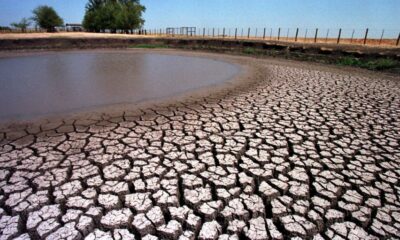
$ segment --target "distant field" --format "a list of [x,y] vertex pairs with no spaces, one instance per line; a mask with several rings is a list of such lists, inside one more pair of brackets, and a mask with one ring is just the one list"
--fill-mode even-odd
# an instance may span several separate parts
[[[185,36],[176,35],[172,36],[163,34],[142,35],[128,34],[95,33],[82,32],[61,32],[57,33],[0,33],[0,39],[17,39],[40,38],[123,38],[127,39],[138,38],[170,37],[179,38],[203,38],[203,36]],[[396,39],[367,39],[367,46],[376,46],[385,47],[396,48],[400,47],[400,46],[395,46],[396,42]],[[340,44],[353,45],[363,45],[364,41],[363,39],[354,39],[344,38],[340,40]],[[318,38],[316,43],[323,44],[325,43],[330,44],[337,44],[337,38]],[[314,38],[306,38],[299,37],[297,40],[298,43],[314,43]],[[249,40],[256,40],[260,41],[264,40],[262,37],[249,37],[251,38],[243,37],[238,37],[238,39]],[[205,38],[226,39],[234,39],[234,37],[213,36],[205,36]],[[294,38],[282,37],[278,40],[282,42],[295,42]],[[265,41],[278,41],[276,37],[266,37]]]
[[100,33],[78,32],[59,32],[57,33],[0,33],[0,39],[14,39],[47,38],[111,38],[109,37],[118,38],[136,38],[141,37],[139,38],[148,37],[153,37],[155,36],[145,35],[136,35],[120,34]]

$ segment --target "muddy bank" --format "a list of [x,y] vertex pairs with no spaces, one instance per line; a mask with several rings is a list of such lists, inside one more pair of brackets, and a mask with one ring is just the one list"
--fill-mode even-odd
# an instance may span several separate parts
[[354,45],[313,44],[295,43],[287,43],[271,41],[242,40],[220,39],[212,39],[192,38],[188,39],[176,38],[151,38],[147,37],[143,38],[102,38],[88,37],[78,38],[61,37],[59,38],[38,38],[4,39],[0,39],[0,50],[35,49],[59,49],[82,48],[121,48],[132,47],[141,44],[161,44],[176,48],[208,48],[235,49],[252,48],[267,51],[273,51],[282,54],[294,54],[298,53],[314,55],[352,56],[357,57],[373,57],[371,58],[386,57],[400,59],[400,48],[393,48],[373,47]]

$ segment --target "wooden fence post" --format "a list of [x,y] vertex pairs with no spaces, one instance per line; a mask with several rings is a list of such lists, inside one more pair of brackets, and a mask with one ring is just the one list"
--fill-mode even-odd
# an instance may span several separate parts
[[316,28],[314,40],[314,43],[318,42],[317,41],[318,32],[318,28]]
[[306,29],[305,33],[304,42],[306,42],[307,41],[308,29]]
[[297,42],[299,29],[298,27],[296,30],[295,38],[295,42]]
[[366,45],[368,35],[369,29],[367,28],[365,33],[364,42],[363,44]]
[[203,38],[205,38],[205,28],[203,28]]
[[280,40],[280,36],[281,28],[278,28],[278,39],[277,37],[278,41]]
[[237,39],[237,28],[235,28],[235,39]]
[[265,39],[266,29],[267,28],[264,28],[263,33],[263,39]]
[[272,35],[273,29],[271,27],[270,36],[270,40],[272,40]]
[[339,44],[341,36],[342,29],[340,27],[337,40],[337,44]]
[[216,36],[215,35],[215,29],[213,27],[212,33],[212,37]]
[[398,46],[400,41],[400,32],[399,34],[396,42],[396,46]]
[[325,42],[327,43],[328,42],[329,30],[329,28],[327,31],[326,38]]
[[250,28],[248,28],[248,40],[250,37]]
[[380,46],[384,35],[384,30],[383,28],[382,32],[379,42],[379,44]]
[[225,28],[223,28],[223,32],[222,35],[224,39],[225,37]]
[[354,42],[353,41],[355,30],[353,29],[350,43]]

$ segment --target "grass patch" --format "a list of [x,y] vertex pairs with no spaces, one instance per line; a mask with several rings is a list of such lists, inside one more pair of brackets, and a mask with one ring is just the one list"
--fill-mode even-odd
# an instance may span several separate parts
[[148,49],[163,48],[168,48],[168,45],[162,44],[138,44],[130,47],[131,48],[137,48]]
[[400,62],[396,60],[385,58],[376,59],[372,60],[362,60],[357,58],[351,57],[344,57],[339,59],[338,59],[337,63],[338,65],[347,66],[352,66],[369,69],[370,70],[385,70],[389,69],[400,68]]
[[253,55],[257,53],[257,50],[253,48],[249,47],[247,47],[243,49],[243,53],[246,54]]

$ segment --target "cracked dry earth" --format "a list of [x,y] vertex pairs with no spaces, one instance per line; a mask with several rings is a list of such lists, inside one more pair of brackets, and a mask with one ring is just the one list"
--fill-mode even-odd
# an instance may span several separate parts
[[0,136],[0,239],[236,239],[275,239],[298,238],[331,239],[367,239],[400,238],[400,81],[396,78],[369,76],[309,67],[284,66],[257,60],[264,71],[255,82],[247,86],[197,99],[173,104],[117,114],[100,114],[81,119],[48,122],[40,125],[27,125],[22,131],[4,127]]

